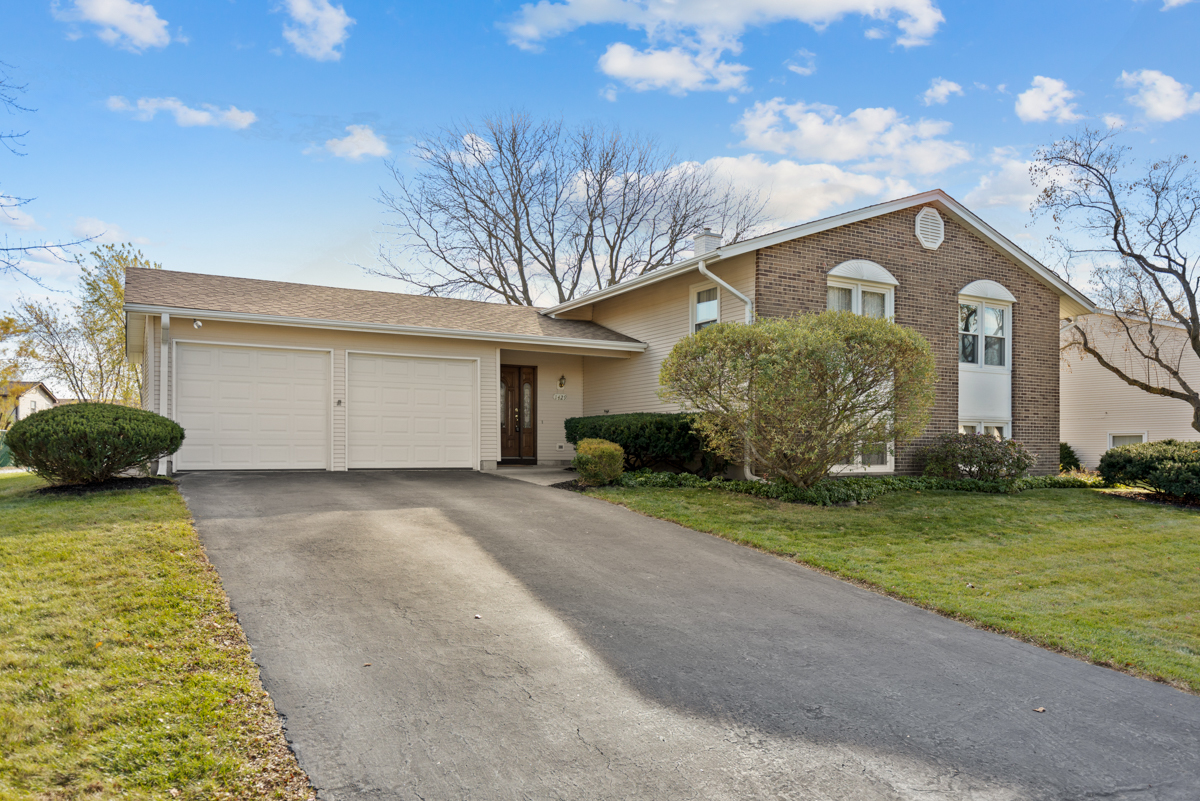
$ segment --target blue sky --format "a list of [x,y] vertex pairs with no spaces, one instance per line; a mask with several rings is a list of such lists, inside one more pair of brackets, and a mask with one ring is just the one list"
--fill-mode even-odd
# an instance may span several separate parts
[[[732,180],[771,191],[771,214],[781,226],[934,187],[945,189],[1038,256],[1045,226],[1029,228],[1027,162],[1035,148],[1088,123],[1124,125],[1124,138],[1141,161],[1189,149],[1200,131],[1200,61],[1194,53],[1200,2],[1185,0],[972,3],[937,0],[543,1],[539,3],[395,3],[360,0],[151,0],[23,0],[0,11],[0,56],[34,112],[0,120],[0,128],[28,130],[23,158],[0,153],[0,194],[36,198],[12,219],[0,219],[0,235],[32,244],[103,232],[102,241],[130,241],[170,269],[345,286],[402,289],[395,281],[366,275],[358,265],[373,266],[386,221],[375,196],[388,180],[384,158],[409,166],[408,152],[424,130],[512,107],[578,122],[597,120],[657,136],[687,159],[713,163]],[[51,288],[69,286],[75,272],[59,263],[26,263]],[[40,292],[24,278],[0,276],[0,296]]]

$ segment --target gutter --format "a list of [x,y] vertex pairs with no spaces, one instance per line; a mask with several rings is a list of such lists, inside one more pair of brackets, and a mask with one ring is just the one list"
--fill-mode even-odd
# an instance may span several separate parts
[[743,294],[708,270],[706,265],[706,261],[714,261],[719,260],[723,257],[717,257],[716,259],[702,258],[698,263],[698,268],[700,273],[719,286],[732,294],[744,303],[745,307],[745,324],[749,325],[753,323],[754,319],[754,308],[753,301],[748,297]]
[[636,341],[628,342],[492,332],[434,328],[301,318],[159,306],[147,304],[126,303],[124,311],[156,315],[169,314],[181,317],[194,317],[211,320],[297,327],[398,334],[507,343],[551,345],[602,350],[643,352],[649,348],[647,343]]

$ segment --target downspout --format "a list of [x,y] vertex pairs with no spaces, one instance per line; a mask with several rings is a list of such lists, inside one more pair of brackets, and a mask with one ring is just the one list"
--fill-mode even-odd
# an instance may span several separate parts
[[[698,262],[698,270],[704,276],[732,294],[744,303],[745,309],[745,324],[750,325],[754,320],[754,309],[753,302],[750,298],[743,294],[708,270],[705,258]],[[752,468],[749,457],[749,449],[748,436],[745,449],[746,457],[743,465],[745,480],[754,481],[762,482],[764,479],[754,474]]]

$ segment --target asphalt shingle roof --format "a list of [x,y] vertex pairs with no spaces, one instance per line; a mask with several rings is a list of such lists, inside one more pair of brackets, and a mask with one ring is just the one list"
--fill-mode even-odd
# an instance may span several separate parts
[[131,269],[126,274],[125,303],[185,309],[372,324],[491,333],[637,343],[634,339],[589,321],[555,319],[539,314],[536,308],[457,299],[431,297],[378,291],[358,290],[163,270]]

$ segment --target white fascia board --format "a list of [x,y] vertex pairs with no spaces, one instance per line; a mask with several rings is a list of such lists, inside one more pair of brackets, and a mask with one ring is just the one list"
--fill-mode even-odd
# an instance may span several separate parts
[[725,246],[669,267],[621,284],[545,309],[541,313],[552,316],[564,311],[583,306],[666,279],[697,268],[701,259],[710,265],[714,262],[916,206],[934,204],[963,224],[975,230],[1045,283],[1080,309],[1090,314],[1095,308],[1091,301],[940,189],[926,192],[878,204],[788,228]]
[[410,335],[504,343],[553,345],[598,350],[629,351],[646,351],[648,344],[640,342],[625,342],[491,332],[405,326],[240,313],[128,303],[124,306],[126,313],[160,314],[167,313],[183,318],[191,317],[210,320],[333,330]]

